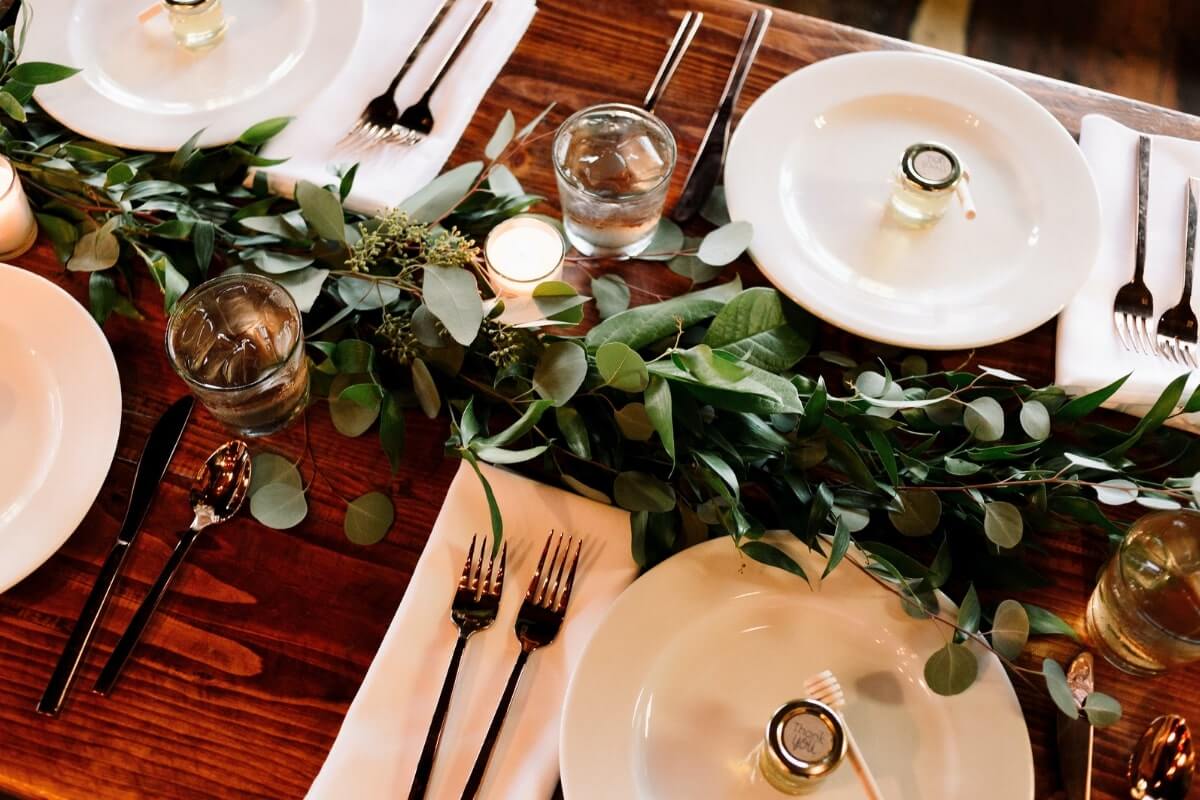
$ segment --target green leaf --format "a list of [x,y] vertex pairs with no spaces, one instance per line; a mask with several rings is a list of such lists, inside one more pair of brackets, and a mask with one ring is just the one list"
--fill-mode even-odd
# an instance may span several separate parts
[[254,456],[252,460],[251,481],[248,491],[248,495],[253,495],[266,486],[276,483],[280,483],[292,486],[298,489],[303,489],[303,481],[299,471],[292,461],[280,455],[270,452],[263,452]]
[[414,389],[420,406],[424,414],[431,419],[436,419],[441,407],[441,398],[436,384],[427,366],[421,358],[414,358],[411,365]]
[[10,117],[18,122],[25,123],[27,118],[26,113],[21,103],[11,94],[7,91],[0,91],[0,109]]
[[851,540],[849,526],[839,518],[836,525],[826,566],[822,574],[822,579],[826,578],[842,561],[848,549]]
[[465,449],[461,451],[463,458],[471,465],[480,481],[484,491],[490,514],[493,537],[492,555],[498,553],[503,537],[503,518],[491,485],[480,469],[474,453]]
[[658,434],[664,450],[671,458],[673,465],[676,458],[676,449],[673,424],[673,403],[669,384],[659,376],[653,376],[649,380],[645,393],[645,407],[650,420]]
[[475,277],[465,269],[454,267],[445,267],[428,264],[424,266],[422,287],[424,303],[429,310],[442,324],[456,341],[468,347],[476,338],[484,315],[482,302]]
[[392,526],[394,519],[394,507],[389,497],[381,492],[370,492],[355,499],[348,504],[344,524],[345,535],[352,543],[360,545],[372,545],[383,539]]
[[1071,719],[1079,719],[1079,709],[1067,682],[1065,674],[1061,666],[1052,659],[1046,658],[1043,663],[1043,675],[1051,698],[1062,713]]
[[1051,426],[1050,415],[1045,405],[1038,401],[1034,400],[1023,403],[1020,413],[1020,423],[1024,431],[1034,440],[1044,440],[1049,438],[1051,433]]
[[715,349],[720,349],[763,369],[780,372],[791,368],[809,352],[809,342],[789,324],[779,295],[774,289],[756,287],[745,290],[728,302],[713,320],[704,338],[704,343]]
[[[198,141],[206,129],[201,129],[196,132],[178,148],[169,161],[168,168],[171,172],[177,174],[186,167],[198,151]],[[111,181],[115,183],[122,183],[126,181]],[[130,176],[132,178],[132,169]]]
[[518,180],[508,167],[502,164],[497,164],[490,169],[488,176],[488,187],[491,192],[498,197],[520,197],[524,195],[524,189]]
[[533,377],[533,387],[540,396],[553,402],[555,406],[563,406],[571,399],[582,385],[588,368],[586,355],[582,348],[570,341],[561,341],[550,344],[544,349],[535,369]]
[[367,373],[373,369],[374,357],[374,348],[370,343],[359,339],[346,339],[337,343],[331,356],[340,373]]
[[1080,637],[1073,627],[1052,612],[1037,606],[1026,603],[1023,604],[1029,620],[1031,633],[1042,635],[1064,635],[1076,641],[1081,641]]
[[770,544],[760,541],[748,541],[741,545],[741,549],[744,554],[757,561],[768,566],[784,570],[793,574],[807,581],[807,575],[801,566],[784,551]]
[[973,652],[966,645],[955,643],[948,643],[936,652],[926,661],[924,668],[925,683],[931,691],[944,696],[952,696],[962,693],[974,683],[978,675],[978,661]]
[[341,393],[353,383],[354,375],[342,374],[333,381],[329,400],[330,416],[335,428],[343,435],[352,438],[362,435],[372,426],[380,413],[382,399],[376,393],[374,401],[369,405],[364,405],[356,400],[342,397]]
[[637,256],[642,260],[668,260],[674,257],[675,253],[684,247],[684,234],[676,223],[663,216],[659,221],[653,237],[642,253]]
[[1030,620],[1024,607],[1015,600],[1004,600],[999,605],[995,614],[991,635],[992,647],[1003,657],[1011,661],[1016,660],[1024,649],[1030,635]]
[[42,231],[50,238],[59,261],[65,265],[71,257],[79,237],[79,232],[74,224],[60,217],[38,212],[35,216]]
[[630,302],[630,291],[624,279],[620,275],[610,274],[591,279],[591,291],[595,300],[598,313],[602,320],[606,319],[627,309]]
[[895,453],[891,441],[885,433],[875,430],[867,430],[866,435],[882,464],[890,482],[894,486],[899,485],[899,477]]
[[1005,425],[1003,409],[997,400],[988,396],[983,396],[971,401],[967,406],[963,415],[963,422],[968,431],[978,440],[984,442],[997,441],[1003,437]]
[[595,356],[598,371],[606,384],[616,389],[631,393],[640,392],[646,389],[648,382],[648,376],[645,362],[637,352],[621,342],[608,342],[599,347]]
[[731,493],[732,501],[740,502],[740,484],[736,474],[726,461],[714,453],[697,449],[695,453],[697,460],[717,475]]
[[1023,534],[1023,519],[1019,510],[1011,504],[1003,501],[988,502],[985,507],[984,529],[986,537],[1001,548],[1013,548],[1021,541]]
[[489,463],[502,465],[520,463],[531,460],[542,454],[548,449],[548,445],[541,445],[521,450],[511,450],[495,447],[480,446],[477,439],[471,446],[476,455],[482,460]]
[[675,508],[676,500],[674,489],[668,484],[649,474],[635,471],[626,471],[618,474],[614,482],[614,498],[619,506],[631,511],[666,512]]
[[797,436],[809,436],[817,432],[821,427],[827,405],[827,391],[823,377],[820,377],[810,398],[804,406],[802,418],[797,426],[796,430]]
[[600,491],[588,486],[577,479],[565,473],[561,473],[561,477],[564,483],[580,495],[594,501],[608,505],[612,505],[612,499],[607,495]]
[[958,611],[957,626],[971,633],[978,632],[981,618],[981,605],[974,584],[971,583]]
[[416,222],[430,223],[438,221],[455,209],[465,197],[482,171],[484,163],[477,161],[464,164],[437,177],[429,184],[411,196],[397,207],[399,211],[407,213]]
[[1116,723],[1122,718],[1122,708],[1120,703],[1114,698],[1106,694],[1098,692],[1092,692],[1085,697],[1084,710],[1090,724],[1096,727],[1107,727]]
[[201,220],[194,224],[192,232],[193,252],[197,267],[202,275],[207,273],[211,263],[215,247],[215,226],[211,221]]
[[20,83],[34,85],[45,85],[62,81],[80,72],[78,69],[46,62],[31,61],[18,64],[8,73],[8,79]]
[[702,218],[711,224],[718,227],[729,224],[731,220],[726,201],[726,191],[724,185],[717,185],[713,189],[699,213]]
[[277,117],[262,121],[245,130],[238,138],[239,143],[253,147],[264,144],[284,130],[294,118],[290,117]]
[[290,293],[298,308],[303,313],[308,313],[312,308],[329,274],[329,270],[310,267],[304,269],[272,277]]
[[749,246],[753,238],[754,228],[748,221],[732,222],[709,233],[701,242],[697,255],[704,263],[715,266],[723,266],[737,259]]
[[285,482],[275,482],[262,487],[250,497],[250,512],[253,517],[265,526],[280,530],[289,529],[299,524],[307,516],[308,510],[307,501],[302,488]]
[[112,278],[104,272],[92,272],[89,276],[89,309],[97,324],[103,325],[114,309],[117,301],[117,291]]
[[714,280],[724,271],[724,267],[705,264],[698,256],[684,254],[673,257],[668,261],[668,268],[673,272],[689,279],[694,284],[704,283]]
[[552,111],[556,104],[553,102],[547,106],[517,133],[516,138],[520,140],[526,139],[541,124],[548,114]]
[[1058,419],[1067,422],[1079,420],[1097,409],[1120,389],[1133,373],[1129,373],[1106,386],[1087,394],[1074,398],[1061,407],[1054,416]]
[[1169,383],[1156,401],[1122,443],[1104,453],[1102,458],[1110,458],[1121,455],[1134,445],[1145,435],[1159,428],[1175,411],[1179,405],[1182,393],[1190,376],[1190,373],[1183,373]]
[[345,242],[345,222],[344,213],[338,195],[324,188],[303,180],[296,185],[295,195],[302,214],[312,231],[322,238],[332,241]]
[[930,535],[935,531],[940,521],[942,512],[942,503],[937,492],[918,489],[900,490],[899,497],[902,507],[899,511],[890,510],[888,516],[896,530],[905,536],[918,537]]
[[476,440],[476,444],[484,446],[499,447],[504,447],[522,437],[536,426],[546,410],[554,405],[548,400],[536,400],[528,405],[518,420],[499,433],[488,437]]
[[556,423],[570,450],[581,459],[591,460],[592,454],[589,435],[581,414],[573,408],[564,406],[556,409]]
[[1126,479],[1112,479],[1101,482],[1094,488],[1098,501],[1104,504],[1116,506],[1130,503],[1136,501],[1139,493],[1137,484]]
[[398,471],[404,450],[406,438],[406,433],[402,405],[394,392],[387,392],[383,398],[380,414],[380,427],[379,434],[381,446],[388,458],[393,475]]
[[658,340],[674,334],[681,327],[685,329],[718,313],[725,304],[741,291],[740,279],[736,277],[733,281],[661,302],[632,308],[608,318],[590,330],[586,338],[587,347],[592,350],[610,341],[619,341],[636,350]]
[[355,162],[341,177],[338,194],[343,203],[352,191],[354,181],[356,177],[359,164]]
[[[948,427],[957,423],[964,415],[964,406],[951,399],[924,408],[925,413],[931,422],[940,427]],[[950,390],[941,387],[937,387],[929,391],[926,398],[932,400],[946,397],[951,394]]]
[[110,268],[117,262],[120,252],[120,244],[113,232],[121,222],[121,216],[113,216],[97,229],[84,234],[76,243],[72,255],[66,265],[68,270],[83,272],[92,272]]
[[495,160],[512,140],[515,133],[515,119],[511,110],[506,110],[495,131],[485,147],[484,154],[490,160]]
[[946,456],[944,460],[944,467],[949,474],[960,477],[966,477],[977,473],[983,469],[981,465],[965,460]]
[[632,441],[647,441],[651,439],[655,430],[643,403],[628,403],[614,414],[617,425],[624,437]]

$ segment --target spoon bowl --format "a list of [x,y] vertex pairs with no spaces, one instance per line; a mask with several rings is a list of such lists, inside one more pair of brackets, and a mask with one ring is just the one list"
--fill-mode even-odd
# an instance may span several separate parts
[[251,459],[247,445],[238,439],[226,443],[215,451],[197,473],[190,494],[190,501],[197,520],[192,526],[197,529],[226,521],[236,514],[244,502],[251,481]]
[[1188,794],[1195,766],[1195,755],[1186,719],[1177,715],[1164,715],[1153,721],[1135,746],[1130,758],[1128,773],[1130,797],[1136,800],[1184,800]]

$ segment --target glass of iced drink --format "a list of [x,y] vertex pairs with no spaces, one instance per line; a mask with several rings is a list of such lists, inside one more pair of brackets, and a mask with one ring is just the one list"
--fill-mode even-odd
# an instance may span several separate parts
[[676,160],[676,145],[672,133],[657,116],[632,105],[612,103],[589,107],[568,118],[554,136],[553,155],[566,235],[574,247],[585,255],[637,255],[650,243],[660,218]]
[[1141,675],[1151,675],[1200,660],[1200,512],[1181,510],[1151,513],[1141,518],[1131,526],[1117,553],[1103,570],[1087,610],[1087,629],[1095,647],[1107,660],[1124,671]]
[[219,421],[238,434],[248,436],[266,435],[285,427],[305,409],[309,393],[308,363],[304,351],[301,315],[291,295],[282,285],[262,276],[234,273],[205,282],[184,295],[177,303],[169,319],[166,334],[166,350],[174,368],[197,397]]

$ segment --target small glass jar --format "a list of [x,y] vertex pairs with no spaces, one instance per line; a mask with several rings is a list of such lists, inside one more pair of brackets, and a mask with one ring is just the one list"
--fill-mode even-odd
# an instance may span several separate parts
[[964,173],[960,161],[954,152],[944,145],[931,142],[921,142],[913,145],[906,149],[895,177],[891,205],[893,212],[901,222],[912,227],[925,227],[941,219],[951,203]]
[[0,260],[6,260],[18,257],[28,251],[36,241],[38,230],[37,222],[24,192],[22,184],[14,166],[6,159],[0,156]]
[[223,11],[221,0],[162,0],[163,4],[168,12],[170,23],[178,44],[190,49],[203,49],[216,44],[224,34],[227,26]]
[[781,706],[773,715],[766,729],[765,739],[759,751],[758,767],[764,779],[778,791],[790,795],[801,795],[815,790],[843,761],[847,747],[845,732],[841,719],[828,705],[810,699],[792,701]]
[[531,216],[517,216],[505,221],[493,229],[487,238],[484,249],[489,279],[499,294],[515,296],[530,295],[543,282],[561,279],[566,249],[564,241],[557,228],[544,220]]

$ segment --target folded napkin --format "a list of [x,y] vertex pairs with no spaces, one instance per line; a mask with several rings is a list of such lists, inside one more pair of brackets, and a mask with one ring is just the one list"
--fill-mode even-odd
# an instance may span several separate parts
[[[1127,373],[1134,373],[1106,405],[1141,417],[1171,380],[1189,370],[1164,359],[1127,352],[1120,344],[1112,320],[1114,298],[1118,289],[1133,278],[1136,219],[1136,168],[1138,132],[1100,115],[1088,115],[1082,120],[1080,146],[1091,169],[1100,198],[1103,236],[1098,257],[1089,278],[1059,317],[1056,383],[1080,394],[1105,386]],[[1145,278],[1154,299],[1154,319],[1178,302],[1183,287],[1186,183],[1189,176],[1200,176],[1200,143],[1166,136],[1152,136]],[[1200,432],[1200,414],[1175,417],[1167,423]],[[1194,374],[1183,396],[1187,398],[1200,380],[1200,375]]]
[[[430,23],[445,0],[383,0],[366,3],[362,30],[350,56],[337,75],[278,137],[269,142],[262,155],[269,158],[289,158],[286,163],[265,170],[273,192],[290,196],[299,179],[322,185],[338,181],[337,171],[360,162],[352,193],[345,204],[353,210],[369,214],[400,203],[439,174],[486,92],[521,39],[536,11],[535,0],[497,0],[432,99],[431,107],[437,124],[432,135],[412,147],[378,147],[365,152],[337,148],[370,100],[384,91]],[[480,5],[478,0],[457,0],[398,88],[394,98],[402,110],[416,101],[430,84],[443,59]]]
[[[558,780],[559,725],[566,686],[580,655],[611,603],[637,574],[630,547],[630,521],[627,512],[484,465],[504,517],[509,559],[499,615],[492,627],[472,637],[463,657],[427,796],[434,800],[459,798],[520,648],[513,633],[515,618],[550,529],[584,538],[584,546],[566,620],[555,642],[530,656],[498,740],[480,796],[500,800],[550,798]],[[453,481],[407,590],[323,767],[310,790],[309,798],[388,800],[407,796],[455,642],[456,630],[448,614],[473,533],[489,534],[489,510],[477,475],[464,463]]]

